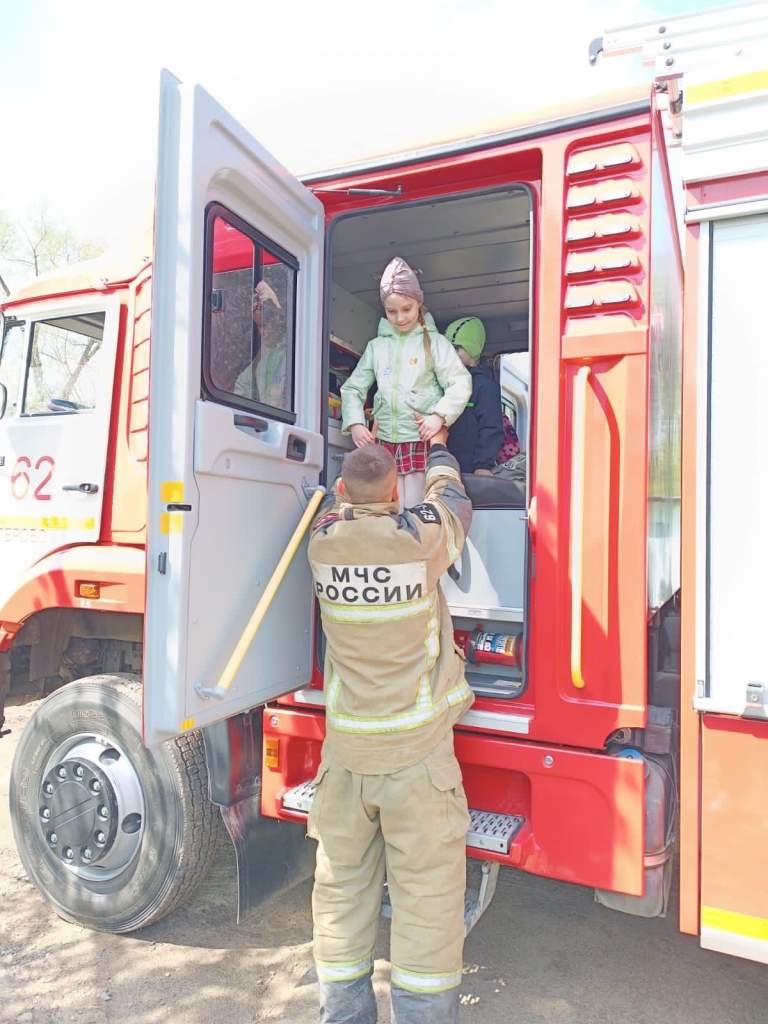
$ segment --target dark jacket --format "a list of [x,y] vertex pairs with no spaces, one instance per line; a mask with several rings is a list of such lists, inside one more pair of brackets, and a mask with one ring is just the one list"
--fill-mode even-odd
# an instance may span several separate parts
[[450,429],[448,447],[459,463],[462,473],[470,474],[478,469],[493,469],[497,454],[504,440],[500,389],[489,368],[482,365],[470,368],[472,380],[472,394],[466,409]]

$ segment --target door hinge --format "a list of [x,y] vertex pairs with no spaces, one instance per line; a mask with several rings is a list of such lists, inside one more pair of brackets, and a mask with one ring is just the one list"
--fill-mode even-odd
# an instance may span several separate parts
[[167,552],[163,551],[158,554],[157,569],[160,574],[167,574]]
[[745,698],[746,702],[743,717],[764,719],[768,717],[768,688],[765,683],[756,681],[747,681]]

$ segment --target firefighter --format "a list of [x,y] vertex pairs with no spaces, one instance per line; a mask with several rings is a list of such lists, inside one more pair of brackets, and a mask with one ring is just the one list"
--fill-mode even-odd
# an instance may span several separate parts
[[424,502],[399,513],[396,461],[386,448],[370,444],[346,454],[340,481],[313,523],[309,554],[327,645],[325,668],[327,731],[307,829],[319,841],[313,895],[314,949],[324,1024],[375,1024],[376,1005],[371,982],[373,955],[385,877],[392,907],[391,948],[391,1002],[395,1024],[446,1024],[457,1021],[464,935],[465,840],[469,819],[460,770],[453,748],[453,725],[472,703],[472,692],[464,678],[464,662],[454,646],[452,621],[438,580],[460,553],[471,518],[471,504],[463,488],[457,462],[446,448],[447,431],[444,427],[430,440]]

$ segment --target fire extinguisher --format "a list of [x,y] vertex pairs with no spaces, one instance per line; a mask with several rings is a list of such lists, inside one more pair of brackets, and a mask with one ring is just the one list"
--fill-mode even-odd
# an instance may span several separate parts
[[484,630],[479,624],[474,631],[464,630],[454,630],[454,638],[457,645],[464,653],[469,663],[478,664],[492,664],[514,668],[521,667],[522,651],[522,633],[512,634],[492,633]]

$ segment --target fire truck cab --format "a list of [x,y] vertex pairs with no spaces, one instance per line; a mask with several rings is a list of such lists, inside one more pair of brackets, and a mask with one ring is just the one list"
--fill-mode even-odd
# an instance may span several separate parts
[[[258,630],[231,674],[231,656],[314,492],[333,483],[349,440],[339,427],[337,394],[378,324],[376,276],[394,253],[420,267],[430,310],[441,328],[460,314],[480,314],[489,332],[486,354],[520,438],[523,471],[514,478],[465,478],[476,512],[466,548],[444,586],[477,700],[456,729],[456,748],[472,813],[467,852],[479,864],[470,927],[488,904],[500,865],[591,886],[606,906],[648,916],[666,913],[675,845],[680,766],[693,758],[690,722],[681,761],[678,724],[697,712],[680,700],[682,415],[696,385],[683,382],[683,270],[665,136],[667,92],[649,91],[535,117],[519,124],[297,181],[202,89],[163,73],[161,96],[154,249],[128,266],[93,265],[22,289],[5,303],[0,368],[0,526],[4,571],[0,607],[0,690],[9,705],[49,694],[25,728],[14,763],[10,804],[24,868],[59,914],[92,927],[121,932],[147,925],[184,900],[208,866],[220,814],[237,851],[240,914],[310,872],[313,851],[303,834],[324,732],[323,639],[304,552],[290,561]],[[686,928],[694,929],[688,888]]]

